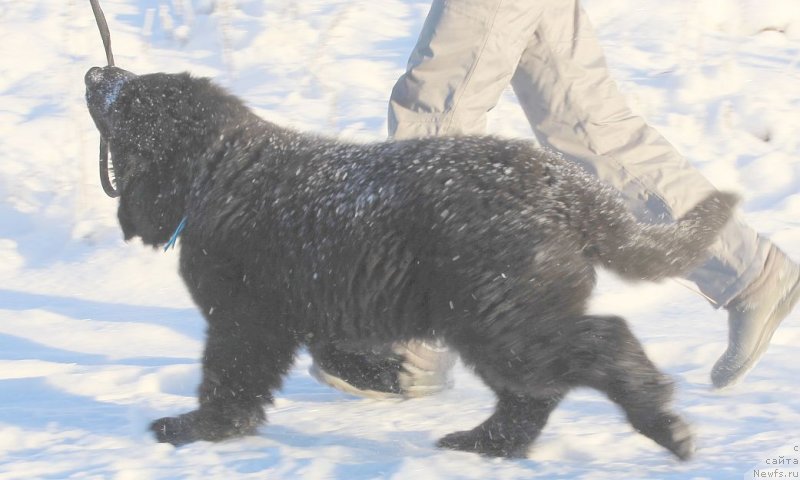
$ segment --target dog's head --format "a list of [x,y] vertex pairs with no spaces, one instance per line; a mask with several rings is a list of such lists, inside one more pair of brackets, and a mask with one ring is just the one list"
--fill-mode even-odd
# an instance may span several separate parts
[[85,74],[87,107],[99,131],[109,144],[116,183],[120,196],[118,217],[126,240],[139,235],[146,244],[157,246],[167,241],[184,215],[192,177],[192,172],[200,158],[219,137],[225,125],[241,120],[248,110],[234,97],[229,95],[206,79],[191,77],[188,73],[170,74],[159,73],[139,76],[116,67],[94,67]]

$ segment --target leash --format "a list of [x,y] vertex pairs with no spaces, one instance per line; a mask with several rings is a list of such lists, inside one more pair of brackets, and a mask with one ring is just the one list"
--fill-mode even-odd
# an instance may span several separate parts
[[[101,135],[100,143],[99,164],[99,169],[101,185],[105,193],[112,198],[118,198],[120,194],[111,181],[109,173],[109,148],[107,139]],[[105,50],[108,66],[115,66],[111,45],[110,32],[103,12],[99,5],[98,0],[90,0],[90,4],[97,23]]]
[[91,7],[93,11],[100,33],[103,43],[108,63],[108,66],[115,66],[113,55],[111,48],[111,42],[109,29],[103,12],[97,0],[90,0]]

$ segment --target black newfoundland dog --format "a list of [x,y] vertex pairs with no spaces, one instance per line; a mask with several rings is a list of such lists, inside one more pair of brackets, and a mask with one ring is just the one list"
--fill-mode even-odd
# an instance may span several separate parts
[[365,346],[415,338],[438,338],[448,343],[497,395],[496,412],[473,430],[449,434],[440,440],[439,446],[494,456],[524,456],[560,400],[574,387],[587,386],[600,390],[623,409],[634,428],[685,460],[693,450],[689,427],[670,407],[672,382],[653,366],[622,318],[586,315],[587,300],[595,283],[595,265],[604,266],[629,279],[657,280],[685,272],[699,262],[731,215],[736,196],[714,192],[673,225],[637,224],[615,193],[558,156],[521,141],[484,137],[431,138],[357,145],[289,130],[256,117],[241,101],[207,80],[184,74],[135,75],[115,67],[93,68],[86,74],[87,104],[97,127],[109,143],[120,195],[118,217],[126,239],[138,236],[148,245],[165,245],[181,225],[180,273],[208,324],[198,410],[155,421],[151,427],[159,441],[175,444],[253,434],[265,420],[264,405],[271,403],[300,345]]

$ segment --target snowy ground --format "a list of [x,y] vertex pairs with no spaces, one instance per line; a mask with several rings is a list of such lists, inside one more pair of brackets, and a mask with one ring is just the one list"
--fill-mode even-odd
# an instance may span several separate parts
[[[793,459],[800,458],[800,363],[796,360],[800,335],[797,312],[780,328],[766,357],[741,386],[719,393],[709,387],[708,372],[726,343],[725,315],[676,282],[633,287],[603,275],[593,309],[626,315],[655,362],[677,379],[677,405],[695,425],[699,447],[695,460],[681,465],[648,440],[634,433],[611,403],[592,391],[577,391],[557,410],[527,461],[504,461],[433,449],[436,437],[475,425],[491,412],[493,397],[467,370],[458,369],[456,389],[436,397],[397,403],[357,399],[316,384],[306,372],[310,357],[302,355],[259,436],[217,444],[199,443],[179,448],[156,444],[144,430],[151,419],[193,408],[204,328],[175,272],[176,251],[164,253],[121,241],[113,202],[102,194],[96,172],[98,136],[83,104],[83,73],[105,59],[87,1],[0,1],[0,299],[0,478],[157,478],[360,479],[364,478],[499,479],[536,478],[754,478],[754,474],[800,478]],[[605,45],[612,70],[631,103],[719,186],[744,193],[746,220],[800,260],[800,3],[793,0],[592,0],[584,3]],[[426,0],[102,0],[110,24],[117,64],[135,72],[188,70],[217,79],[269,119],[302,128],[361,140],[383,138],[387,95],[404,65],[428,7]],[[512,136],[530,136],[527,124],[509,92],[491,115],[491,132]]]

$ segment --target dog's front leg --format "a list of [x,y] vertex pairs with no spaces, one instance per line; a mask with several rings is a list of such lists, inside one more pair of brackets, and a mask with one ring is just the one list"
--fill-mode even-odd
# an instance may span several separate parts
[[203,309],[208,323],[207,339],[203,359],[203,376],[199,391],[199,409],[178,416],[162,418],[152,423],[151,428],[159,441],[178,445],[200,440],[218,441],[227,438],[252,434],[265,419],[264,404],[273,402],[272,392],[279,388],[283,377],[290,368],[298,343],[284,319],[277,316],[276,309],[271,308],[264,297],[251,295],[241,282],[241,276],[234,277],[216,269],[199,271],[196,264],[188,271],[184,270],[184,276],[197,304]]

